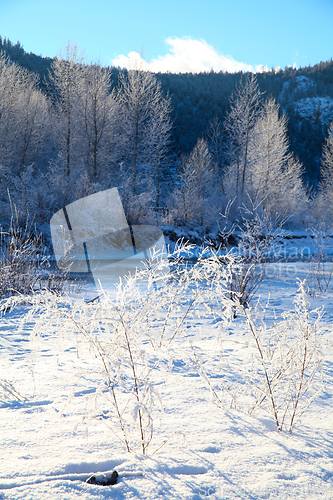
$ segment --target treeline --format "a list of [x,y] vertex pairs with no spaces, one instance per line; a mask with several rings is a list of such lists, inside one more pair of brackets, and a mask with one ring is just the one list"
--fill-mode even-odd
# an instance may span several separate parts
[[[75,45],[67,44],[63,56],[49,60],[26,54],[20,44],[13,45],[7,40],[0,39],[2,50],[0,57],[0,191],[2,219],[9,218],[8,192],[21,214],[31,212],[39,223],[47,223],[54,212],[78,198],[116,185],[119,189],[129,222],[158,220],[168,224],[200,226],[213,229],[220,214],[227,210],[232,219],[236,219],[240,206],[259,207],[272,217],[292,216],[294,221],[305,222],[310,204],[311,184],[319,186],[319,194],[311,205],[311,211],[324,212],[331,184],[329,147],[332,131],[327,132],[330,116],[329,97],[332,63],[328,63],[318,71],[288,69],[255,75],[214,73],[175,75],[156,75],[138,70],[125,71],[84,64]],[[294,147],[296,139],[305,133],[302,152],[312,164],[308,169]],[[42,70],[28,71],[26,67],[33,63],[44,65]],[[317,130],[316,143],[312,144],[312,130]],[[312,108],[323,102],[326,109]],[[308,109],[315,109],[315,114],[309,114]],[[288,109],[289,122],[284,111]],[[321,160],[323,144],[325,153]]]
[[36,74],[29,72],[10,60],[3,52],[0,56],[0,186],[3,211],[8,203],[7,190],[15,194],[15,203],[22,212],[28,211],[41,220],[48,220],[54,211],[76,199],[98,190],[116,186],[120,187],[128,216],[131,220],[161,204],[161,199],[172,159],[170,155],[171,109],[170,98],[163,96],[161,84],[153,75],[139,70],[120,74],[117,90],[112,90],[111,71],[98,65],[84,65],[75,46],[67,45],[63,58],[53,59],[44,91],[39,88]]
[[39,77],[39,86],[44,87],[45,80],[47,81],[49,72],[53,59],[47,57],[43,57],[30,52],[30,53],[25,52],[23,46],[17,41],[14,45],[8,38],[2,38],[0,34],[0,53],[1,51],[5,52],[10,59],[18,64],[23,68],[27,69],[28,71],[36,73]]
[[[304,167],[303,178],[308,186],[317,189],[320,179],[320,159],[323,145],[330,122],[333,118],[333,60],[298,69],[287,67],[282,70],[274,70],[257,75],[259,87],[266,97],[274,97],[280,104],[282,109],[288,116],[288,134],[292,149],[299,158]],[[171,118],[173,125],[171,133],[171,144],[175,154],[190,153],[199,138],[204,136],[210,124],[216,117],[223,123],[228,107],[231,93],[245,76],[240,73],[211,72],[197,74],[156,74],[157,79],[161,81],[163,92],[170,94],[172,106]],[[0,51],[4,50],[11,59],[25,68],[38,74],[40,88],[46,90],[52,59],[25,52],[20,43],[13,44],[9,40],[0,38]],[[111,83],[113,88],[117,86],[119,75],[123,71],[118,68],[112,68]],[[298,103],[308,99],[312,100],[306,113],[300,113]],[[330,112],[325,114],[319,98],[326,98],[331,101]]]

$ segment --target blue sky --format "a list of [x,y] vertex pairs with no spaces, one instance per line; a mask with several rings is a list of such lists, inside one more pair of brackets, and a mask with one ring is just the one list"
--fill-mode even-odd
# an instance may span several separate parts
[[44,0],[0,0],[0,34],[13,42],[20,41],[26,51],[46,56],[53,57],[61,52],[68,40],[78,44],[79,50],[85,52],[86,62],[99,61],[104,65],[129,65],[134,53],[140,53],[153,71],[190,71],[221,70],[258,69],[259,64],[268,67],[305,66],[330,59],[333,55],[333,0],[170,0],[163,2],[156,0],[55,0],[51,2]]

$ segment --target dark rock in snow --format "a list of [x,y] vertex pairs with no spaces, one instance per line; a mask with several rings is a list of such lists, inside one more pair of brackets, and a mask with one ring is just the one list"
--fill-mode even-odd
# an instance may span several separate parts
[[110,476],[110,474],[94,474],[87,479],[86,482],[90,484],[102,485],[105,486],[109,485],[113,485],[117,483],[118,473],[115,469]]

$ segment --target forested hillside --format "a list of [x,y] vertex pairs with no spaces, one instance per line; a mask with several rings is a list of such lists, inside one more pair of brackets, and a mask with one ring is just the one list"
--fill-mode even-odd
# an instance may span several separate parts
[[80,58],[77,47],[68,45],[63,56],[52,59],[25,52],[20,43],[14,44],[0,37],[0,128],[1,132],[0,147],[1,204],[5,215],[8,202],[8,189],[14,193],[22,211],[30,211],[40,220],[48,220],[54,211],[77,198],[98,190],[118,185],[129,221],[150,217],[152,213],[169,213],[169,223],[182,225],[188,223],[210,227],[232,198],[243,204],[246,197],[261,203],[272,214],[280,207],[295,214],[309,207],[309,194],[312,198],[319,188],[320,202],[315,209],[325,206],[331,181],[328,174],[330,165],[329,154],[321,161],[324,147],[329,148],[331,133],[328,129],[333,117],[333,60],[301,69],[286,68],[252,75],[239,73],[153,74],[135,70],[129,71],[90,64]]

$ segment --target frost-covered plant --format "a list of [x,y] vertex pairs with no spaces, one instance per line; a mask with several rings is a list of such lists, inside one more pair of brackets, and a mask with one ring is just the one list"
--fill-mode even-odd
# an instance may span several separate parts
[[259,206],[252,205],[252,208],[242,207],[242,220],[238,223],[234,223],[230,229],[227,228],[228,220],[221,234],[223,239],[226,243],[230,235],[236,231],[238,238],[238,248],[224,256],[220,260],[222,265],[228,264],[232,270],[232,275],[230,281],[230,294],[231,298],[243,306],[247,306],[254,295],[260,286],[266,275],[266,269],[268,261],[281,238],[281,230],[285,220],[276,220],[274,225],[271,217]]
[[29,294],[41,277],[41,270],[45,262],[45,246],[43,242],[42,235],[35,230],[27,216],[24,226],[20,226],[17,212],[14,210],[9,227],[6,231],[0,225],[0,298],[19,293],[24,294]]
[[[143,271],[138,271],[117,286],[114,294],[104,293],[99,303],[73,299],[48,292],[36,294],[30,299],[32,306],[24,321],[30,321],[35,317],[34,336],[50,330],[50,324],[59,336],[71,339],[73,345],[78,345],[78,356],[86,356],[92,361],[90,377],[94,378],[96,385],[93,404],[85,419],[98,418],[105,422],[123,443],[127,451],[135,451],[138,446],[145,455],[153,437],[154,423],[161,414],[162,402],[158,390],[159,385],[167,382],[173,350],[177,350],[177,342],[184,342],[189,335],[189,327],[195,328],[197,319],[214,299],[217,286],[222,287],[222,271],[218,267],[219,279],[216,283],[211,279],[214,275],[213,263],[202,257],[192,266],[187,266],[182,256],[191,250],[191,246],[179,246],[167,261],[156,255],[152,255]],[[95,363],[95,359],[99,360],[97,369]]]
[[332,262],[328,262],[331,256],[327,255],[331,245],[331,236],[327,235],[322,229],[312,229],[313,253],[309,262],[309,278],[308,278],[311,296],[320,296],[331,288],[333,280],[333,266]]
[[23,224],[17,207],[12,204],[10,199],[11,209],[11,217],[9,227],[5,229],[0,225],[0,299],[19,294],[27,295],[37,289],[47,289],[52,290],[58,293],[63,292],[69,276],[70,266],[61,271],[59,270],[51,270],[46,255],[46,246],[42,235],[33,224],[28,213]]
[[[243,347],[250,351],[250,362],[243,361],[237,372],[226,378],[224,385],[219,387],[214,386],[210,380],[217,404],[225,408],[227,400],[238,409],[247,409],[251,415],[256,409],[262,409],[268,412],[274,419],[277,429],[281,430],[286,427],[291,433],[295,423],[307,409],[314,400],[321,390],[321,366],[322,360],[320,322],[323,311],[316,309],[310,312],[308,302],[308,290],[305,282],[299,282],[294,311],[284,313],[281,318],[276,319],[271,326],[267,324],[260,303],[253,308],[243,308],[246,322],[244,326],[249,334],[241,343]],[[231,339],[223,338],[224,342]]]
[[13,383],[6,379],[0,379],[0,401],[5,400],[15,400],[21,402],[25,400],[26,398],[19,393],[16,389]]
[[253,339],[256,352],[257,368],[254,375],[253,382],[254,389],[253,394],[256,400],[253,406],[253,411],[258,405],[266,409],[274,416],[278,431],[282,430],[285,425],[291,433],[297,419],[303,414],[318,394],[320,390],[319,375],[322,361],[321,344],[319,325],[321,314],[320,310],[309,311],[308,292],[305,281],[300,282],[295,302],[295,310],[284,314],[283,319],[275,323],[272,327],[268,328],[264,322],[257,323],[250,311],[245,311],[248,327]]

